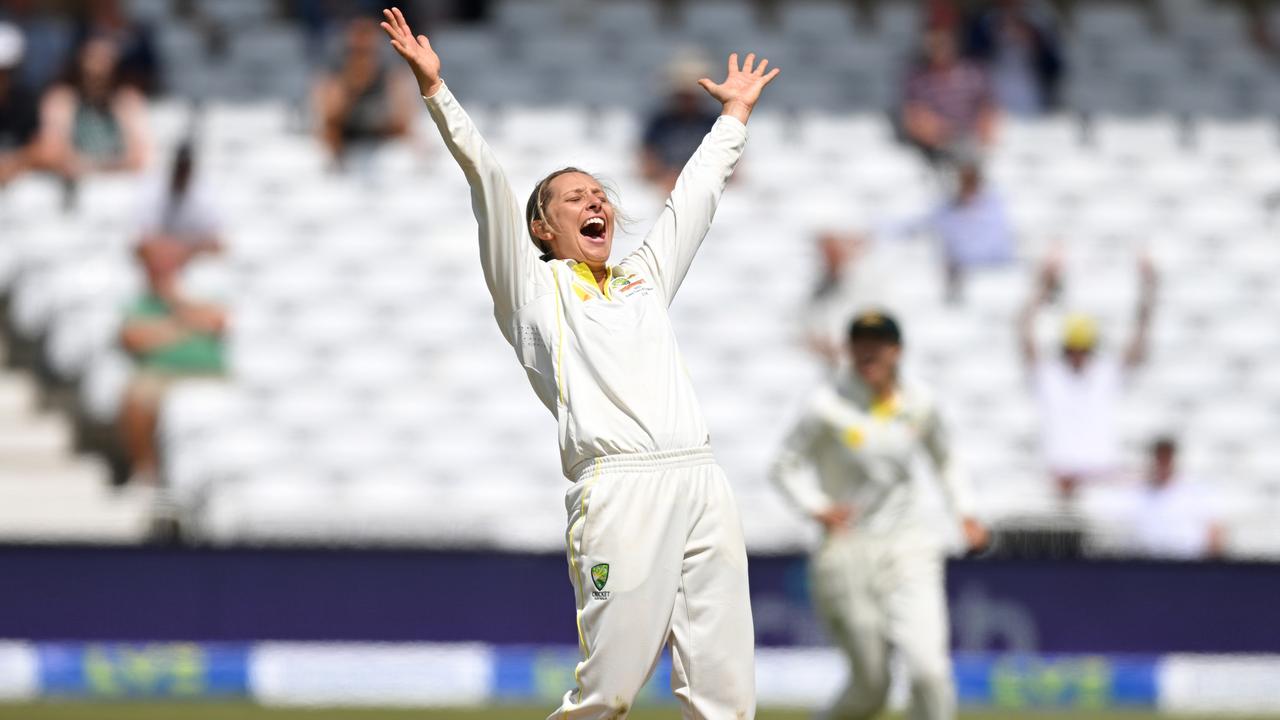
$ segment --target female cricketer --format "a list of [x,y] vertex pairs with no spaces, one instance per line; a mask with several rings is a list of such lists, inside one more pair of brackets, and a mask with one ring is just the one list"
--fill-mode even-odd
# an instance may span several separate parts
[[850,661],[850,681],[827,716],[844,720],[875,717],[888,699],[890,649],[900,652],[910,673],[911,717],[917,720],[942,720],[956,717],[949,653],[942,545],[919,518],[912,468],[915,455],[922,449],[935,465],[951,510],[960,518],[965,541],[972,551],[987,544],[987,529],[973,517],[970,486],[952,452],[934,401],[922,387],[900,380],[901,333],[895,319],[874,311],[855,316],[848,331],[853,373],[818,392],[787,439],[771,475],[791,503],[823,525],[825,536],[810,562],[811,585],[819,614]]
[[641,248],[615,265],[609,265],[616,209],[600,183],[588,173],[570,167],[556,171],[537,184],[523,212],[493,154],[441,78],[441,61],[424,35],[414,36],[399,9],[392,9],[382,25],[395,49],[414,70],[430,115],[469,183],[479,230],[481,263],[502,333],[514,349],[538,397],[557,418],[563,471],[573,483],[566,496],[568,563],[577,598],[577,626],[582,659],[575,669],[576,683],[552,718],[624,718],[669,639],[673,650],[672,685],[686,718],[735,719],[754,717],[753,631],[742,528],[729,484],[711,454],[708,434],[666,312],[708,228],[723,190],[744,148],[747,120],[763,89],[779,72],[748,54],[743,65],[731,54],[724,82],[698,81],[724,110],[678,179],[662,213]]

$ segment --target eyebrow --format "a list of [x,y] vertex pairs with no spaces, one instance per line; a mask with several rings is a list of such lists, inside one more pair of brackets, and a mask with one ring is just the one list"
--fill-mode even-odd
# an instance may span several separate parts
[[566,195],[575,192],[589,192],[602,194],[606,194],[603,188],[598,186],[591,187],[581,186],[580,187],[568,189],[562,192]]

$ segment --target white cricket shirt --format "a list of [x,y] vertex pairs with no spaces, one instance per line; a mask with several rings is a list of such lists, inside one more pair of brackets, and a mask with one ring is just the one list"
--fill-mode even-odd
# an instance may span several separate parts
[[523,210],[490,148],[446,86],[423,100],[471,188],[473,210],[478,222],[481,263],[501,332],[514,349],[538,397],[557,419],[563,471],[571,478],[577,466],[601,456],[707,447],[710,437],[666,312],[710,226],[724,187],[742,153],[747,136],[745,125],[733,117],[721,116],[683,170],[657,222],[640,248],[609,269],[607,288],[603,293],[585,264],[563,260],[542,261],[527,232]]
[[884,534],[918,527],[920,505],[911,467],[917,454],[923,450],[934,463],[950,510],[959,518],[973,514],[972,493],[968,477],[955,455],[931,393],[915,383],[903,383],[892,400],[877,404],[863,383],[848,376],[818,391],[787,438],[770,476],[785,496],[806,514],[814,514],[839,503],[853,506],[852,527],[861,532]]

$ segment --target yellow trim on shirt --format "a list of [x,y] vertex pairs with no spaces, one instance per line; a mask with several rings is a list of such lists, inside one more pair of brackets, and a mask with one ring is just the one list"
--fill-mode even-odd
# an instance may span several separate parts
[[[603,288],[597,282],[591,269],[585,262],[577,261],[569,261],[569,266],[577,279],[594,290],[594,294],[602,294],[606,300],[612,300],[610,288],[611,283],[615,276],[615,266],[607,266],[607,276]],[[589,293],[586,297],[575,284],[575,293],[583,301],[591,298]]]
[[869,410],[871,416],[878,421],[886,421],[891,419],[898,414],[901,405],[899,396],[896,393],[887,399],[873,401]]

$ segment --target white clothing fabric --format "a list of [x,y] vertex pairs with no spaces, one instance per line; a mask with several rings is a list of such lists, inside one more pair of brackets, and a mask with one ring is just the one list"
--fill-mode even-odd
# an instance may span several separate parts
[[909,717],[913,720],[952,720],[956,715],[956,704],[948,646],[949,632],[944,582],[944,563],[933,539],[917,532],[890,537],[847,532],[829,536],[813,555],[810,566],[810,582],[819,616],[850,662],[849,681],[825,717],[835,720],[856,720],[878,717],[886,702],[890,685],[890,654],[897,651],[909,675],[910,697]]
[[557,419],[563,471],[573,482],[566,499],[569,516],[567,551],[578,602],[578,631],[583,658],[575,672],[576,686],[553,717],[561,720],[624,717],[668,639],[673,648],[673,687],[687,718],[735,720],[754,717],[754,642],[741,523],[727,481],[711,456],[708,433],[666,311],[710,225],[718,200],[746,142],[745,125],[730,117],[720,117],[682,172],[657,223],[641,247],[611,269],[603,292],[585,263],[542,259],[527,235],[523,212],[493,154],[446,86],[424,100],[449,149],[468,179],[479,230],[481,263],[502,334],[514,348],[537,395]]
[[912,469],[916,454],[923,450],[935,464],[950,510],[959,517],[973,515],[973,500],[968,478],[955,456],[935,403],[924,387],[905,381],[890,402],[876,403],[863,383],[849,377],[819,391],[786,441],[771,478],[789,500],[809,516],[840,503],[853,508],[849,529],[828,535],[810,560],[811,582],[818,613],[850,661],[849,683],[827,715],[834,719],[872,718],[882,710],[888,693],[890,649],[896,650],[906,662],[911,681],[911,717],[921,720],[946,720],[956,716],[948,643],[943,558],[939,539],[923,524]]
[[1034,387],[1041,417],[1042,449],[1050,470],[1057,474],[1093,477],[1113,472],[1118,462],[1117,406],[1123,387],[1123,364],[1119,357],[1100,355],[1089,361],[1078,374],[1060,357],[1045,358],[1034,367]]
[[1141,553],[1155,557],[1175,559],[1201,559],[1208,555],[1211,530],[1218,520],[1219,513],[1213,493],[1192,481],[1174,475],[1170,483],[1160,488],[1145,486],[1137,490],[1133,503],[1131,523],[1137,548]]
[[512,344],[539,399],[558,418],[562,465],[567,477],[585,463],[602,456],[704,447],[710,437],[666,312],[708,230],[723,189],[741,155],[747,137],[745,126],[733,117],[721,116],[682,172],[656,224],[641,247],[610,270],[609,290],[603,293],[582,265],[560,260],[543,261],[527,235],[523,211],[491,151],[446,86],[425,102],[451,151],[467,175],[480,232],[481,264],[495,304],[495,317],[505,338]]
[[[956,457],[933,396],[920,384],[904,381],[891,403],[877,404],[862,383],[848,376],[818,391],[785,442],[771,477],[787,499],[809,516],[842,502],[854,506],[853,528],[859,533],[894,534],[920,525],[918,490],[912,479],[912,462],[922,449],[929,455],[937,470],[948,505],[956,517],[973,514],[972,492],[968,475]],[[816,470],[816,478],[806,470]]]
[[707,449],[597,459],[583,468],[566,498],[569,521],[567,541],[571,577],[577,594],[579,640],[584,660],[574,673],[579,687],[566,693],[561,706],[548,720],[621,717],[656,665],[664,644],[670,641],[673,662],[672,687],[686,718],[731,719],[754,717],[754,645],[745,548],[735,502],[727,480]]

